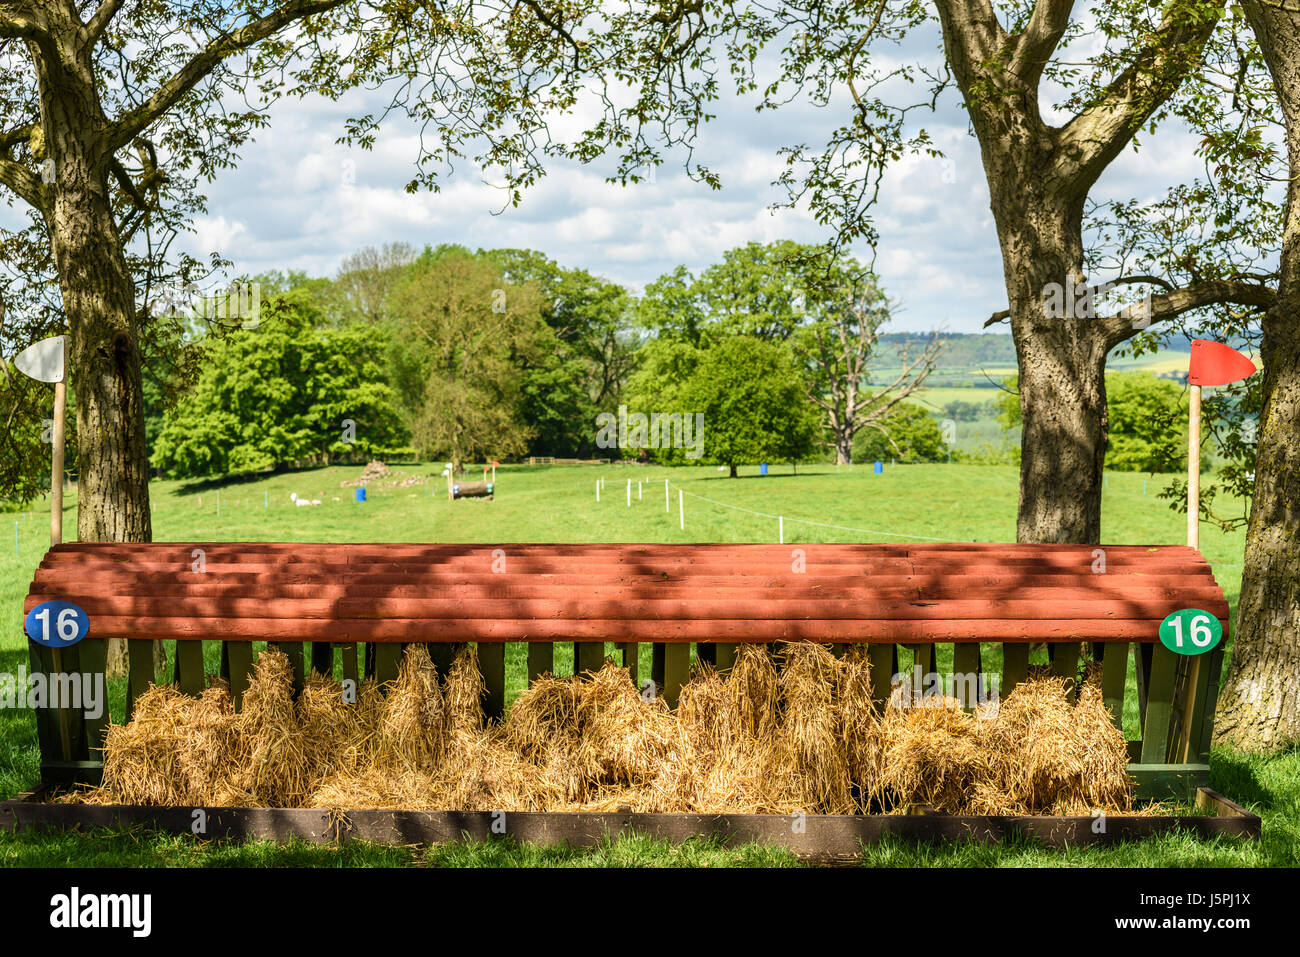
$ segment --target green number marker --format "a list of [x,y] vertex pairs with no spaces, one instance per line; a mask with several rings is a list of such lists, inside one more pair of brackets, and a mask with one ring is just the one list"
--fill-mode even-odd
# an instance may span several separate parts
[[1165,647],[1176,653],[1186,655],[1196,655],[1204,653],[1216,647],[1222,639],[1222,626],[1216,617],[1201,609],[1184,609],[1168,615],[1161,624],[1159,631],[1160,640]]

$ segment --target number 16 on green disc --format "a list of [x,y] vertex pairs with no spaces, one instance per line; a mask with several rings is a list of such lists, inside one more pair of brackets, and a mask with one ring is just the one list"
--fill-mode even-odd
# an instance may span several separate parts
[[1182,609],[1167,616],[1160,625],[1159,634],[1162,645],[1176,653],[1186,655],[1199,655],[1216,647],[1222,639],[1222,626],[1215,616],[1201,609]]

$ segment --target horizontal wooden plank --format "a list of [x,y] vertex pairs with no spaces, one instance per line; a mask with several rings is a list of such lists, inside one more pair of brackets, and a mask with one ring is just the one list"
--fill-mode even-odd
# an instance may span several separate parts
[[791,620],[624,620],[380,619],[170,618],[99,616],[91,618],[90,632],[96,637],[174,638],[184,640],[205,639],[239,641],[637,641],[678,642],[697,641],[766,642],[804,640],[831,643],[982,641],[1034,642],[1039,641],[1157,641],[1160,620],[1004,620],[983,618],[966,620],[845,620],[823,619]]
[[[322,599],[312,598],[146,597],[142,596],[82,597],[79,603],[96,624],[101,617],[188,618],[317,619],[537,620],[566,621],[593,619],[667,621],[703,619],[770,620],[892,620],[940,621],[991,618],[1025,620],[1162,620],[1171,609],[1168,600],[1093,598],[1084,593],[1048,600],[992,600],[978,599],[849,601],[790,597],[778,599],[713,598],[710,592],[695,591],[680,597],[631,601],[622,599],[590,600],[583,598],[356,598]],[[1204,610],[1226,620],[1228,603],[1219,601]]]
[[1161,587],[1146,579],[1088,585],[1072,582],[1024,587],[1006,583],[967,586],[944,580],[933,586],[861,583],[853,587],[839,584],[823,585],[820,580],[785,579],[781,585],[765,578],[762,585],[748,585],[735,579],[663,580],[628,578],[612,582],[592,576],[579,583],[557,582],[538,576],[496,576],[422,583],[380,584],[367,578],[248,583],[201,575],[197,581],[176,582],[173,576],[144,576],[128,583],[106,579],[102,576],[56,584],[39,580],[32,585],[32,602],[68,597],[186,597],[279,599],[284,598],[374,598],[415,599],[436,596],[485,599],[555,598],[579,591],[583,598],[628,601],[662,599],[695,594],[763,600],[791,599],[865,601],[894,599],[955,600],[975,596],[987,600],[1051,600],[1076,596],[1094,600],[1147,600],[1178,607],[1194,607],[1199,602],[1222,601],[1218,586]]
[[[1107,573],[1092,574],[1094,546],[979,543],[801,545],[807,563],[802,574],[792,572],[789,545],[566,543],[465,544],[387,543],[70,543],[52,548],[36,573],[24,608],[54,597],[78,602],[91,616],[91,633],[100,637],[307,641],[721,641],[906,642],[1155,641],[1160,620],[1175,608],[1201,607],[1227,622],[1227,605],[1204,557],[1186,546],[1106,545]],[[507,573],[494,574],[491,561],[505,548]],[[204,550],[205,572],[192,571],[195,548]]]
[[[792,546],[766,543],[512,542],[486,543],[406,543],[398,542],[358,543],[302,542],[155,541],[146,543],[93,542],[70,542],[51,547],[50,555],[100,555],[183,550],[198,547],[211,551],[294,553],[305,549],[361,556],[412,553],[435,555],[490,552],[501,548],[520,553],[559,554],[630,552],[651,555],[693,554],[712,551],[787,554]],[[1013,555],[1059,553],[1088,554],[1100,547],[1109,555],[1166,554],[1201,558],[1196,550],[1186,545],[1155,545],[1121,544],[1090,545],[1049,543],[937,542],[933,543],[805,543],[798,546],[811,552],[848,555],[877,554],[920,555],[987,553]]]
[[[728,560],[738,574],[766,564],[789,568],[790,546],[720,544],[646,546],[639,544],[580,545],[551,544],[447,545],[276,543],[88,543],[75,547],[58,546],[47,554],[46,566],[92,563],[145,566],[156,564],[188,566],[194,559],[194,551],[201,548],[209,565],[238,564],[386,565],[395,563],[445,567],[489,565],[503,550],[509,561],[530,565],[556,563],[598,564],[607,569],[610,563],[635,565],[654,564],[693,565]],[[809,545],[800,546],[809,566],[878,566],[901,562],[934,567],[997,565],[1032,565],[1092,574],[1094,546],[1020,545],[949,546],[942,549],[868,545]],[[1200,554],[1186,547],[1105,546],[1108,568],[1143,567],[1209,568]]]
[[565,587],[579,589],[601,586],[652,585],[657,588],[689,587],[800,590],[816,594],[838,590],[870,592],[879,589],[900,589],[908,596],[926,597],[946,591],[985,593],[996,589],[1085,587],[1123,594],[1169,587],[1221,595],[1221,590],[1210,576],[1154,576],[1118,573],[1091,577],[1028,574],[972,575],[926,574],[851,575],[801,574],[732,575],[676,573],[644,575],[608,572],[604,574],[452,572],[427,571],[398,573],[248,572],[197,573],[186,570],[161,571],[89,570],[38,570],[32,586],[50,589],[65,588],[71,585],[118,585],[133,592],[148,584],[165,583],[204,585],[324,585],[411,586],[435,589],[474,585],[497,587],[516,585]]
[[[772,562],[715,556],[708,558],[657,559],[632,562],[613,556],[606,559],[552,557],[506,559],[511,573],[549,574],[728,575],[735,576],[792,575],[790,559]],[[888,559],[836,564],[808,560],[804,574],[853,573],[864,576],[925,574],[941,576],[962,574],[1006,578],[1029,574],[1067,576],[1083,580],[1097,578],[1087,566],[1048,560],[989,559],[978,561],[951,559],[941,562],[919,562],[908,559]],[[481,560],[464,560],[435,563],[393,561],[358,564],[326,561],[274,561],[262,556],[256,560],[220,561],[214,555],[205,560],[205,574],[243,573],[318,574],[337,576],[348,574],[402,574],[491,572],[491,562]],[[1174,563],[1145,562],[1138,565],[1109,564],[1107,575],[1129,572],[1159,578],[1211,578],[1210,566],[1191,566]],[[144,559],[128,563],[132,572],[191,573],[192,562],[163,562]],[[99,573],[116,566],[114,562],[59,563],[58,568],[82,575]],[[57,566],[42,564],[42,570],[54,571]]]

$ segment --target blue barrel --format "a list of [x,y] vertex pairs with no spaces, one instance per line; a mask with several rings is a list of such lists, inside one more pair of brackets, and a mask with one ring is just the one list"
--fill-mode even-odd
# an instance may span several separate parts
[[767,463],[760,463],[760,475],[764,476],[768,474],[768,467]]
[[874,474],[883,474],[883,463],[880,461],[875,461],[873,468]]
[[366,487],[357,487],[355,490],[355,502],[364,502],[367,500]]

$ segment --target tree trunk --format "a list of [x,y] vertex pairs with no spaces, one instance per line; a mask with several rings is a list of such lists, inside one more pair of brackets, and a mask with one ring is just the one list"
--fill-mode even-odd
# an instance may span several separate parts
[[1245,7],[1280,96],[1286,123],[1291,177],[1287,196],[1277,302],[1264,317],[1262,346],[1264,402],[1258,427],[1255,487],[1248,527],[1236,633],[1216,712],[1215,742],[1254,751],[1274,750],[1300,738],[1300,554],[1300,192],[1295,177],[1300,174],[1300,11],[1248,1]]
[[[91,85],[77,84],[65,73],[42,85],[45,140],[55,170],[46,216],[70,337],[70,379],[76,395],[78,478],[77,536],[82,541],[150,541],[152,535],[141,370],[133,289],[112,212],[107,181],[107,157],[101,155],[96,133],[105,125]],[[109,648],[113,669],[120,667],[125,655],[121,648]]]
[[847,465],[851,461],[852,453],[852,437],[844,430],[837,429],[835,433],[835,447],[837,459],[837,464]]
[[1108,424],[1104,377],[1108,342],[1096,319],[1082,271],[1082,207],[1052,192],[1046,157],[1039,165],[1013,149],[994,160],[989,179],[1003,257],[1011,325],[1017,349],[1022,429],[1017,541],[1095,544],[1101,535],[1101,493]]
[[729,469],[729,477],[734,478],[738,476],[737,466],[734,464],[730,464]]

